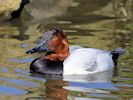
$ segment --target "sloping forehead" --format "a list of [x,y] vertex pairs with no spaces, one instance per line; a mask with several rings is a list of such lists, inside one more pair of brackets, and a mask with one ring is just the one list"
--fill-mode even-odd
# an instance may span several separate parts
[[50,29],[44,33],[44,34],[41,40],[45,40],[43,39],[47,40],[50,40],[56,36],[57,34],[61,34],[61,37],[63,35],[63,31],[55,28],[52,28]]
[[58,35],[56,34],[58,33],[63,34],[63,31],[55,28],[51,28],[51,29],[46,32],[45,32],[44,36],[48,38],[51,37]]
[[49,31],[45,32],[43,38],[45,38],[50,39],[56,35],[56,31],[54,30],[47,30]]

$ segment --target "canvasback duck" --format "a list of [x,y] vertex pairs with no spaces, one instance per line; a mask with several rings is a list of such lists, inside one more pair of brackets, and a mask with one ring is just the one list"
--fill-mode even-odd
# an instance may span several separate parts
[[61,74],[65,75],[80,74],[90,74],[107,71],[111,70],[111,69],[117,65],[117,61],[119,57],[119,56],[124,54],[124,49],[120,48],[117,48],[112,51],[108,51],[92,48],[85,48],[81,46],[70,46],[69,48],[68,40],[66,34],[61,30],[54,28],[52,28],[46,32],[40,41],[38,45],[34,48],[27,51],[26,53],[30,54],[33,53],[38,52],[42,52],[42,51],[46,52],[45,56],[33,60],[30,66],[30,71],[35,73],[48,74]]

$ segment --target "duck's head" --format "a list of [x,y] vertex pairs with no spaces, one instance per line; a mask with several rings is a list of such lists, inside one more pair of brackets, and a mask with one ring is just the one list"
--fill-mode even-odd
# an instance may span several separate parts
[[32,61],[32,62],[30,66],[30,72],[33,73],[50,74],[62,74],[63,70],[63,62],[69,54],[69,49],[67,37],[65,33],[61,30],[54,28],[51,29],[46,32],[45,33],[39,43],[36,47],[32,49],[27,51],[26,53],[30,54],[32,53],[44,51],[46,52],[46,55],[43,57],[38,58]]
[[[30,54],[32,53],[44,51],[47,53],[45,54],[49,56],[47,58],[50,60],[54,61],[58,60],[57,61],[62,61],[69,55],[69,49],[68,40],[66,34],[67,33],[65,33],[61,30],[54,28],[49,29],[46,33],[45,31],[45,33],[40,41],[37,45],[37,46],[32,49],[28,50],[26,53]],[[59,57],[58,57],[54,57],[58,55],[59,56],[59,54],[61,58],[62,56],[61,60],[60,59]],[[66,56],[66,57],[62,57],[64,56]],[[51,56],[52,55],[53,55],[55,56]]]

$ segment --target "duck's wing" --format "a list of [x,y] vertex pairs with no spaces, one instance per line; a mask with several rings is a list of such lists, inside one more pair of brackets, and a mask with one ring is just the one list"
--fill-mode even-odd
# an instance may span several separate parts
[[112,59],[112,55],[110,53],[106,52],[102,53],[99,53],[96,60],[96,65],[95,63],[94,67],[90,67],[95,70],[90,71],[92,70],[88,70],[88,74],[91,74],[101,72],[107,71],[111,70],[114,66],[114,63]]

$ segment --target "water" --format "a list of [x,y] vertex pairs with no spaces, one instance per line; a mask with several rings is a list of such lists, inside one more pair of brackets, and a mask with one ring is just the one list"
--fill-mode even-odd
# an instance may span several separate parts
[[[10,100],[133,100],[133,95],[133,58],[132,56],[133,52],[133,37],[132,30],[133,26],[131,22],[123,22],[117,21],[121,18],[116,18],[113,11],[112,4],[110,0],[74,0],[66,0],[56,1],[56,6],[54,0],[45,1],[38,0],[38,4],[34,4],[35,0],[31,0],[34,1],[26,7],[32,7],[31,12],[32,17],[27,14],[28,12],[24,11],[21,19],[16,19],[9,22],[1,23],[0,26],[0,50],[1,48],[0,57],[0,100],[6,100],[10,98]],[[119,59],[117,68],[108,72],[106,72],[90,75],[73,75],[61,77],[56,77],[37,76],[39,75],[34,76],[29,73],[29,67],[30,63],[33,59],[42,55],[43,54],[37,54],[29,55],[25,54],[25,51],[33,47],[38,42],[44,31],[52,27],[58,27],[62,29],[67,33],[70,45],[81,45],[81,46],[97,48],[108,50],[112,50],[117,47],[122,47],[126,49],[126,54]],[[45,2],[45,6],[42,6],[44,1]],[[40,14],[44,12],[44,14]]]

